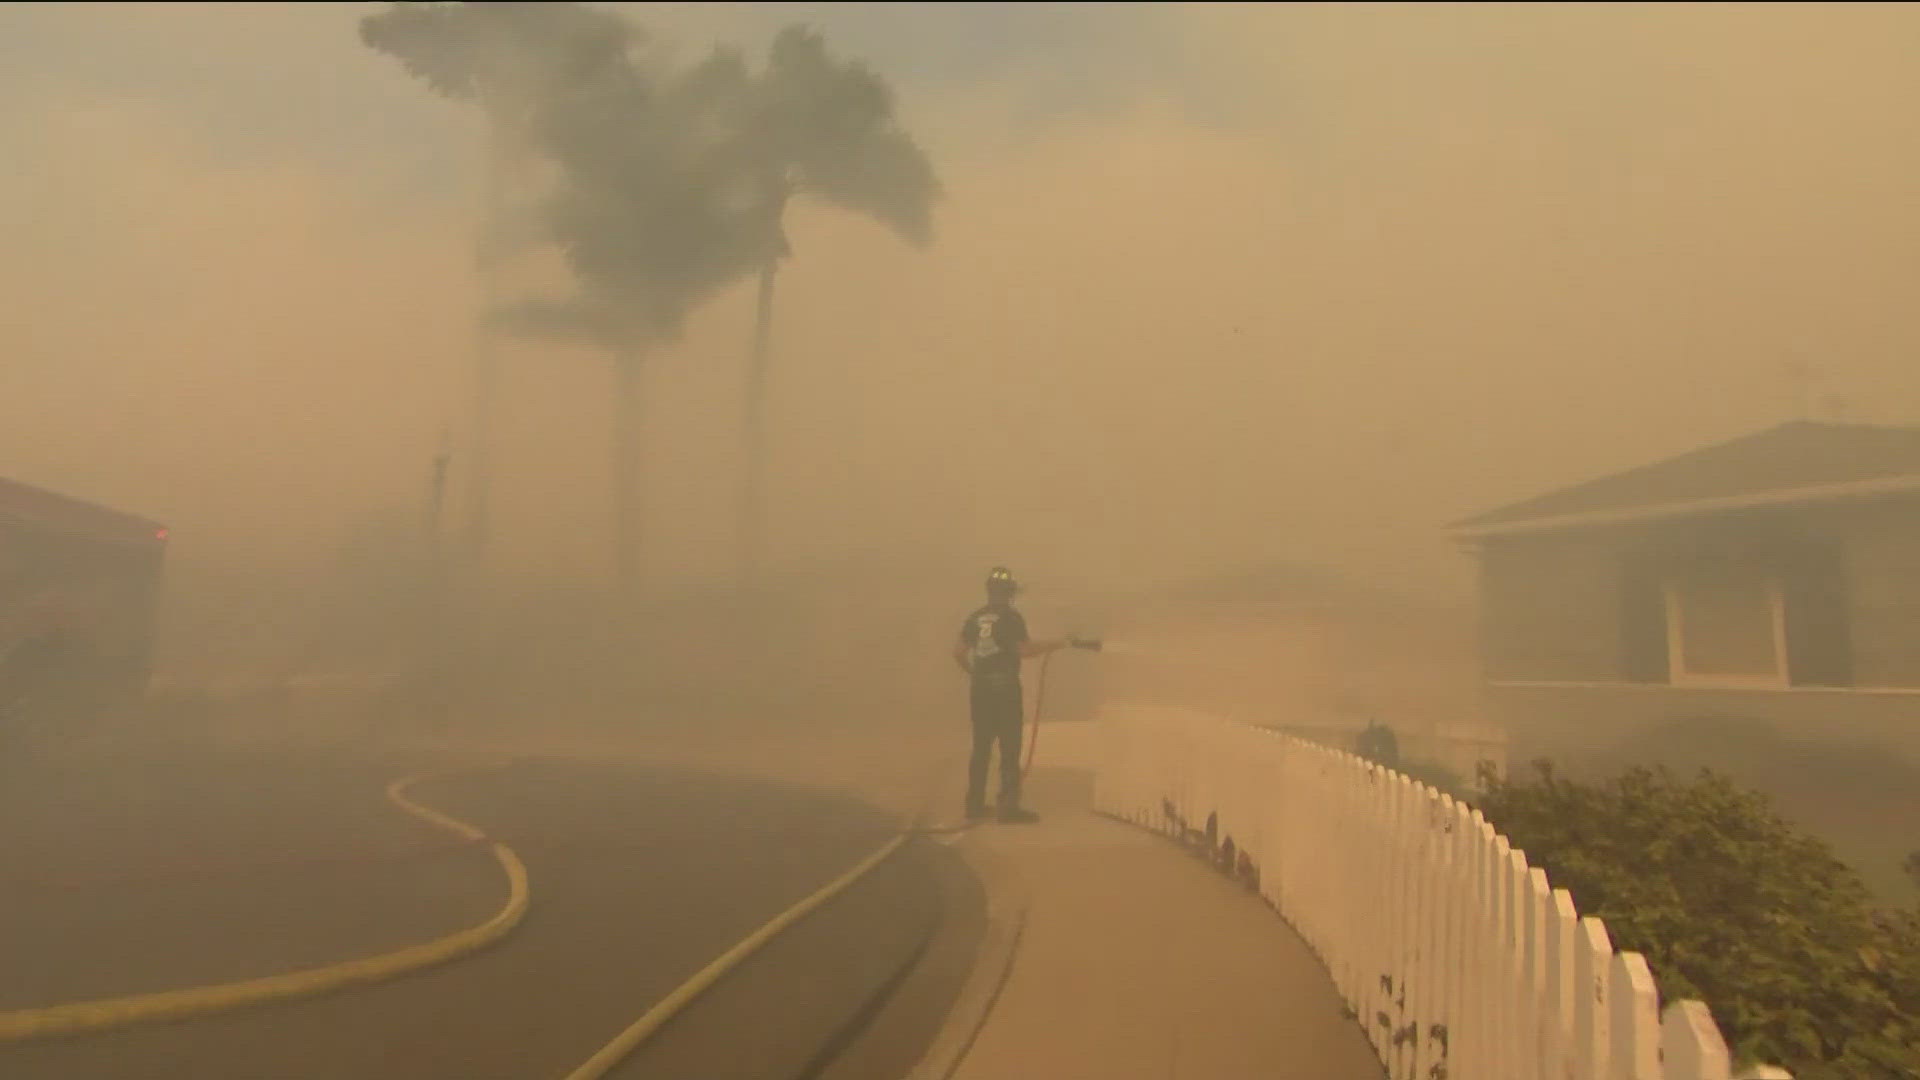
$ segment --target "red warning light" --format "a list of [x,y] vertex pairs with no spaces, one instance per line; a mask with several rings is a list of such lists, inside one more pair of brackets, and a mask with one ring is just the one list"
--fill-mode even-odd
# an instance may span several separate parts
[[166,528],[159,528],[154,534],[156,540],[164,541],[168,538],[169,532]]

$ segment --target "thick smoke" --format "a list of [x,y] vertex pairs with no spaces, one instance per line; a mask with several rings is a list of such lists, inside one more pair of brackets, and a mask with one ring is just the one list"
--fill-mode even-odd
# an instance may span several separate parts
[[434,90],[480,104],[497,134],[550,164],[555,178],[537,213],[545,241],[558,248],[574,278],[571,296],[517,300],[495,315],[522,330],[581,333],[629,361],[676,337],[694,308],[788,252],[782,217],[790,196],[804,194],[873,217],[911,243],[927,242],[938,184],[923,152],[894,122],[892,93],[867,66],[834,58],[818,33],[792,26],[775,36],[763,71],[754,72],[741,50],[719,47],[698,63],[675,70],[654,70],[638,53],[646,32],[626,20],[571,3],[399,5],[362,22],[363,40],[396,57]]
[[[893,121],[893,100],[885,83],[863,65],[834,59],[818,34],[792,26],[775,37],[763,72],[755,73],[739,50],[719,47],[693,66],[663,71],[645,62],[635,48],[644,34],[617,18],[569,4],[400,6],[362,22],[362,37],[442,93],[480,102],[495,140],[495,184],[511,160],[530,155],[547,164],[553,179],[532,217],[539,235],[529,235],[498,195],[490,200],[488,258],[499,257],[511,238],[540,242],[561,254],[572,284],[561,294],[504,296],[489,288],[488,319],[516,331],[583,338],[608,352],[616,373],[613,454],[614,562],[623,586],[636,584],[639,562],[640,365],[663,344],[679,337],[692,311],[751,273],[763,276],[748,399],[751,475],[743,481],[742,520],[759,518],[766,352],[773,268],[789,251],[783,220],[789,199],[802,193],[872,217],[911,243],[927,242],[937,183],[924,154]],[[480,360],[475,424],[484,443],[490,424],[490,364]],[[485,534],[484,508],[476,514],[475,535]],[[486,476],[475,487],[484,507]]]

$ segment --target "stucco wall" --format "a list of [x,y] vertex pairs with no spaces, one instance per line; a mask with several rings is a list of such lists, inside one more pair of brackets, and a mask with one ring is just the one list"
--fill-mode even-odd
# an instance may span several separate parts
[[1625,559],[1629,552],[1683,546],[1696,529],[1707,527],[1766,530],[1834,544],[1841,558],[1851,645],[1854,686],[1920,688],[1920,500],[1904,499],[1781,509],[1695,522],[1533,535],[1489,542],[1480,556],[1482,668],[1491,681],[1604,682],[1624,680],[1621,629]]
[[1578,533],[1489,544],[1481,556],[1480,586],[1482,667],[1489,680],[1608,681],[1619,678],[1620,570],[1617,541],[1608,534]]
[[1826,535],[1842,540],[1849,588],[1849,611],[1852,628],[1855,683],[1860,686],[1920,687],[1920,503],[1905,500],[1844,508],[1828,515],[1817,525]]

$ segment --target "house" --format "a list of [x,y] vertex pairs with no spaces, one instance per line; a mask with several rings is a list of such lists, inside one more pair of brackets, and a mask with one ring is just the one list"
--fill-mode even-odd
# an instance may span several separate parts
[[80,687],[137,690],[145,685],[153,646],[154,625],[168,532],[159,523],[0,477],[0,709]]
[[1677,730],[1766,731],[1783,745],[1853,746],[1866,756],[1920,766],[1920,429],[1801,420],[1533,498],[1456,523],[1450,531],[1479,559],[1481,653],[1486,708],[1508,733],[1513,760],[1629,757],[1633,747]]

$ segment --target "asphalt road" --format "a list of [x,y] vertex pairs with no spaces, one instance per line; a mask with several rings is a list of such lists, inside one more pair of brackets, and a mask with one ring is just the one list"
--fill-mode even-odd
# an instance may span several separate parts
[[[655,1003],[762,923],[842,873],[889,838],[893,822],[855,800],[765,782],[663,769],[527,760],[494,770],[454,774],[415,785],[411,797],[476,825],[517,850],[529,872],[533,905],[522,925],[493,948],[395,981],[191,1020],[0,1046],[0,1076],[13,1080],[492,1080],[558,1080]],[[414,755],[215,749],[191,742],[150,740],[6,762],[0,773],[0,1009],[17,1009],[251,977],[387,951],[481,922],[501,906],[507,887],[488,852],[398,812],[381,794],[390,779],[445,764]],[[619,1067],[616,1078],[898,1080],[932,1038],[964,975],[981,925],[981,894],[949,848],[919,840],[744,964]]]

